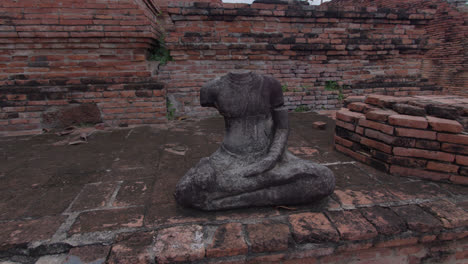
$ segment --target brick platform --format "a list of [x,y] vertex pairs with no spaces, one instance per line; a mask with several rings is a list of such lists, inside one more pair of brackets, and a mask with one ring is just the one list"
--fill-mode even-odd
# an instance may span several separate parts
[[337,112],[336,133],[335,137],[336,149],[360,161],[395,175],[418,177],[438,181],[444,181],[468,185],[468,140],[468,135],[465,131],[468,124],[468,99],[454,96],[430,96],[396,97],[376,95],[365,97],[351,97],[347,99],[347,108]]
[[[224,130],[223,120],[219,118],[196,121],[173,122],[159,129],[145,127],[97,132],[88,137],[88,144],[72,146],[56,144],[64,139],[53,134],[30,137],[0,138],[0,248],[0,263],[162,263],[421,263],[466,263],[468,242],[468,187],[457,185],[393,176],[353,160],[333,149],[334,120],[311,113],[291,115],[291,134],[288,144],[289,150],[299,156],[328,166],[336,175],[337,188],[330,198],[314,204],[299,206],[259,208],[208,213],[179,207],[175,203],[172,193],[179,178],[201,158],[216,150]],[[319,121],[326,122],[326,130],[312,130],[313,123]]]

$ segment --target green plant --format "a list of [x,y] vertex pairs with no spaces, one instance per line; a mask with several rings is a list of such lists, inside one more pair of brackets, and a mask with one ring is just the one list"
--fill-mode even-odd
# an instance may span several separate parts
[[281,87],[283,92],[288,92],[289,90],[287,85],[285,84],[284,83]]
[[341,101],[345,98],[344,93],[343,95],[343,90],[348,88],[348,86],[344,85],[340,86],[336,81],[327,81],[325,85],[325,90],[328,91],[337,91],[338,93],[338,100]]
[[167,97],[166,102],[166,106],[167,110],[166,112],[166,116],[168,120],[174,120],[175,116],[175,110],[176,110],[173,106],[173,105]]
[[297,107],[296,108],[294,111],[295,112],[305,112],[310,110],[310,108],[304,105],[301,105]]
[[172,61],[172,57],[171,57],[169,49],[167,49],[165,41],[165,35],[163,34],[160,38],[156,46],[149,50],[150,56],[149,55],[149,60],[158,61],[160,62],[160,65],[166,65],[168,61]]

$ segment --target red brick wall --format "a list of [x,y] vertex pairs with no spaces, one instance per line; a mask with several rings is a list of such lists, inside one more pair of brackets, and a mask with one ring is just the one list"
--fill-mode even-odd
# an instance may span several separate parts
[[41,128],[41,113],[53,107],[65,106],[71,103],[96,103],[100,109],[103,120],[111,125],[165,122],[165,100],[163,86],[157,82],[153,72],[156,63],[146,61],[148,50],[157,42],[161,30],[156,21],[158,6],[150,0],[88,1],[77,0],[61,1],[8,1],[0,1],[0,134],[11,134],[15,131],[37,130]]
[[167,86],[168,94],[179,114],[190,115],[206,115],[212,113],[199,107],[198,90],[203,83],[210,79],[236,69],[247,69],[275,76],[288,89],[286,104],[291,110],[301,105],[316,109],[340,107],[337,92],[324,91],[325,81],[334,81],[351,86],[343,92],[347,94],[380,93],[400,95],[432,93],[439,88],[431,84],[422,74],[423,59],[427,52],[427,41],[425,25],[431,21],[435,10],[430,8],[414,10],[399,10],[353,7],[342,8],[279,4],[256,4],[184,3],[170,3],[167,9],[172,24],[166,24],[167,32],[166,41],[174,60],[161,70],[159,77]]
[[453,0],[455,1],[439,0],[422,1],[420,0],[396,0],[392,1],[380,0],[334,0],[326,4],[330,6],[377,6],[387,8],[417,9],[434,8],[434,17],[425,28],[429,37],[428,44],[429,51],[426,54],[423,67],[423,75],[431,81],[444,88],[447,93],[468,96],[468,59],[468,9],[465,1]]

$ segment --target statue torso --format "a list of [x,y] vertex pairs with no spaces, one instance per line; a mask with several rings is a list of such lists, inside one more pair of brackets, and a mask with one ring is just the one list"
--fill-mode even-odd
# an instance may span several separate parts
[[[266,152],[271,142],[274,131],[273,122],[271,114],[272,106],[271,102],[272,92],[271,82],[266,77],[252,73],[246,73],[244,74],[229,74],[213,81],[202,87],[201,94],[201,103],[207,106],[215,106],[225,119],[226,127],[226,132],[222,146],[228,151],[240,155]],[[282,103],[282,93],[281,95],[281,105]]]

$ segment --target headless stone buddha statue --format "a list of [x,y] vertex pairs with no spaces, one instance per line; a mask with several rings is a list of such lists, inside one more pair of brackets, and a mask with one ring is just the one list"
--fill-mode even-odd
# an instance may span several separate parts
[[288,114],[287,109],[283,108],[284,100],[280,83],[272,77],[260,75],[250,72],[230,73],[222,77],[210,81],[201,88],[200,95],[201,106],[216,108],[225,119],[225,136],[220,148],[209,157],[202,158],[197,165],[189,170],[179,182],[176,188],[175,197],[179,204],[208,211],[258,206],[306,204],[316,201],[333,193],[335,185],[335,179],[333,174],[327,167],[304,160],[296,157],[286,150],[289,129]]

